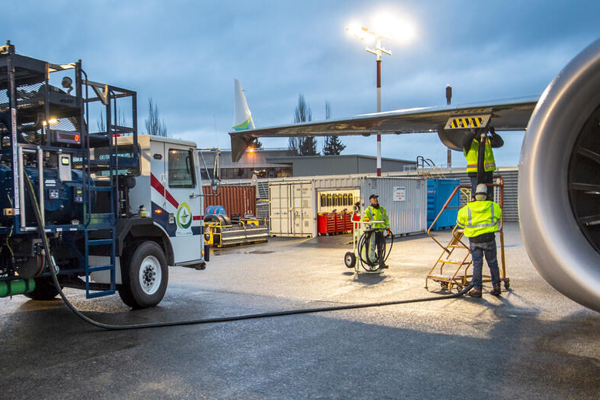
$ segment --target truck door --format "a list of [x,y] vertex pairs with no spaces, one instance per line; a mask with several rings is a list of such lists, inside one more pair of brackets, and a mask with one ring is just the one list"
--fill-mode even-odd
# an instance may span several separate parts
[[164,142],[166,158],[165,162],[166,190],[166,199],[171,205],[169,212],[169,220],[173,225],[175,235],[171,237],[176,264],[191,263],[202,259],[203,236],[201,232],[201,217],[203,213],[201,209],[201,193],[200,178],[197,173],[197,164],[196,149],[185,146]]

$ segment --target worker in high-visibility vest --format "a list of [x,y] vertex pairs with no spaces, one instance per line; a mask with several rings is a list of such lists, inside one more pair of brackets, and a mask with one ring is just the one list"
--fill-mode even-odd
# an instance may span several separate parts
[[371,237],[369,243],[369,260],[376,260],[375,249],[377,246],[377,254],[379,254],[379,268],[382,269],[388,268],[383,259],[384,255],[382,254],[384,237],[383,233],[387,231],[388,235],[391,235],[389,219],[386,209],[378,203],[378,195],[374,194],[369,197],[370,205],[365,209],[362,220],[366,222],[371,221],[383,221],[378,223],[369,225],[377,231]]
[[483,256],[485,255],[491,276],[493,289],[490,294],[497,296],[501,295],[499,268],[497,258],[497,251],[495,235],[499,228],[499,222],[501,219],[502,211],[499,205],[492,201],[488,200],[487,189],[486,184],[479,184],[476,188],[475,201],[469,203],[458,211],[457,224],[464,229],[464,235],[469,238],[470,243],[470,247],[473,263],[473,277],[471,282],[474,288],[469,292],[470,296],[478,298],[482,297],[482,278]]
[[[493,182],[493,173],[496,169],[496,165],[492,148],[498,148],[503,146],[504,142],[500,135],[496,134],[494,127],[490,127],[490,136],[485,135],[484,166],[483,180],[478,183],[477,179],[480,138],[480,134],[475,130],[471,130],[471,134],[467,136],[463,143],[463,152],[467,161],[467,174],[471,181],[472,192],[479,183],[492,184]],[[493,200],[493,187],[488,187],[488,197]]]

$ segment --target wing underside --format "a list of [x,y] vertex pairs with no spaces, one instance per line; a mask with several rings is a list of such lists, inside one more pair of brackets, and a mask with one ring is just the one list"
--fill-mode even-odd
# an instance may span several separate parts
[[242,156],[249,143],[256,138],[261,137],[327,136],[342,136],[359,135],[368,136],[372,134],[403,134],[437,132],[445,145],[452,149],[459,150],[462,137],[472,128],[481,128],[480,124],[491,124],[498,131],[512,131],[525,130],[530,117],[539,97],[529,97],[516,99],[455,106],[446,106],[410,109],[361,115],[345,119],[339,119],[254,129],[241,132],[230,132],[232,143],[232,158],[236,161]]

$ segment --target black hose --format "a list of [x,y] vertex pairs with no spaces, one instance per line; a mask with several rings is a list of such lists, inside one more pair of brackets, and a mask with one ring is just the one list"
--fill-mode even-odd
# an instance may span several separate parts
[[141,324],[127,325],[118,325],[108,324],[96,321],[88,317],[75,308],[66,297],[61,288],[56,273],[54,260],[51,254],[48,239],[45,232],[45,228],[41,220],[41,213],[37,199],[30,179],[27,173],[24,172],[31,195],[35,215],[43,245],[46,259],[49,265],[53,282],[62,299],[67,306],[73,313],[86,322],[94,326],[107,330],[132,330],[165,327],[219,323],[285,316],[325,312],[367,308],[441,300],[457,298],[465,294],[471,288],[471,284],[461,291],[454,294],[443,296],[373,303],[360,304],[289,310],[227,317],[221,317],[180,321]]
[[[390,234],[391,240],[389,251],[387,248],[387,243],[382,234],[375,239],[380,243],[376,243],[376,247],[378,251],[375,255],[375,259],[371,261],[369,247],[372,235],[377,235],[377,229],[368,229],[364,231],[359,239],[358,248],[359,260],[363,269],[370,272],[377,271],[382,263],[384,265],[392,251],[394,241],[393,234]],[[363,249],[364,251],[365,257],[363,257]]]
[[[486,133],[481,133],[479,140],[478,156],[477,165],[477,185],[483,183],[485,170],[485,148],[487,137]],[[473,193],[472,198],[474,195],[476,188],[472,188]]]

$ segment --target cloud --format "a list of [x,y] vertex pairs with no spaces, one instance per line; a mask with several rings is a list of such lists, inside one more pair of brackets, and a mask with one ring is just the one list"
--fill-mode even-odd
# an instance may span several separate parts
[[[375,57],[367,52],[359,40],[348,35],[344,28],[352,19],[373,27],[372,16],[382,11],[409,20],[415,27],[415,36],[409,44],[385,40],[383,45],[394,53],[383,58],[383,108],[387,110],[445,104],[444,87],[449,82],[454,88],[453,104],[539,94],[567,62],[598,36],[597,21],[600,5],[597,1],[549,1],[535,0],[506,2],[454,0],[444,1],[426,0],[397,3],[331,0],[326,2],[314,0],[300,2],[248,1],[211,2],[174,0],[169,2],[155,0],[140,2],[107,1],[99,2],[22,0],[14,4],[15,12],[0,14],[0,23],[19,53],[59,63],[81,60],[91,79],[138,91],[140,128],[147,113],[147,98],[152,97],[158,104],[161,115],[174,135],[228,147],[233,107],[233,79],[240,78],[258,127],[291,123],[298,95],[302,92],[311,106],[315,119],[323,119],[325,101],[331,102],[334,119],[375,111]],[[386,138],[385,156],[411,159],[421,154],[445,164],[445,150],[433,135]],[[351,138],[345,151],[374,155],[376,147],[364,145],[364,138]],[[506,144],[507,154],[517,154],[520,143],[516,140]],[[281,147],[287,146],[287,138],[272,142]]]

